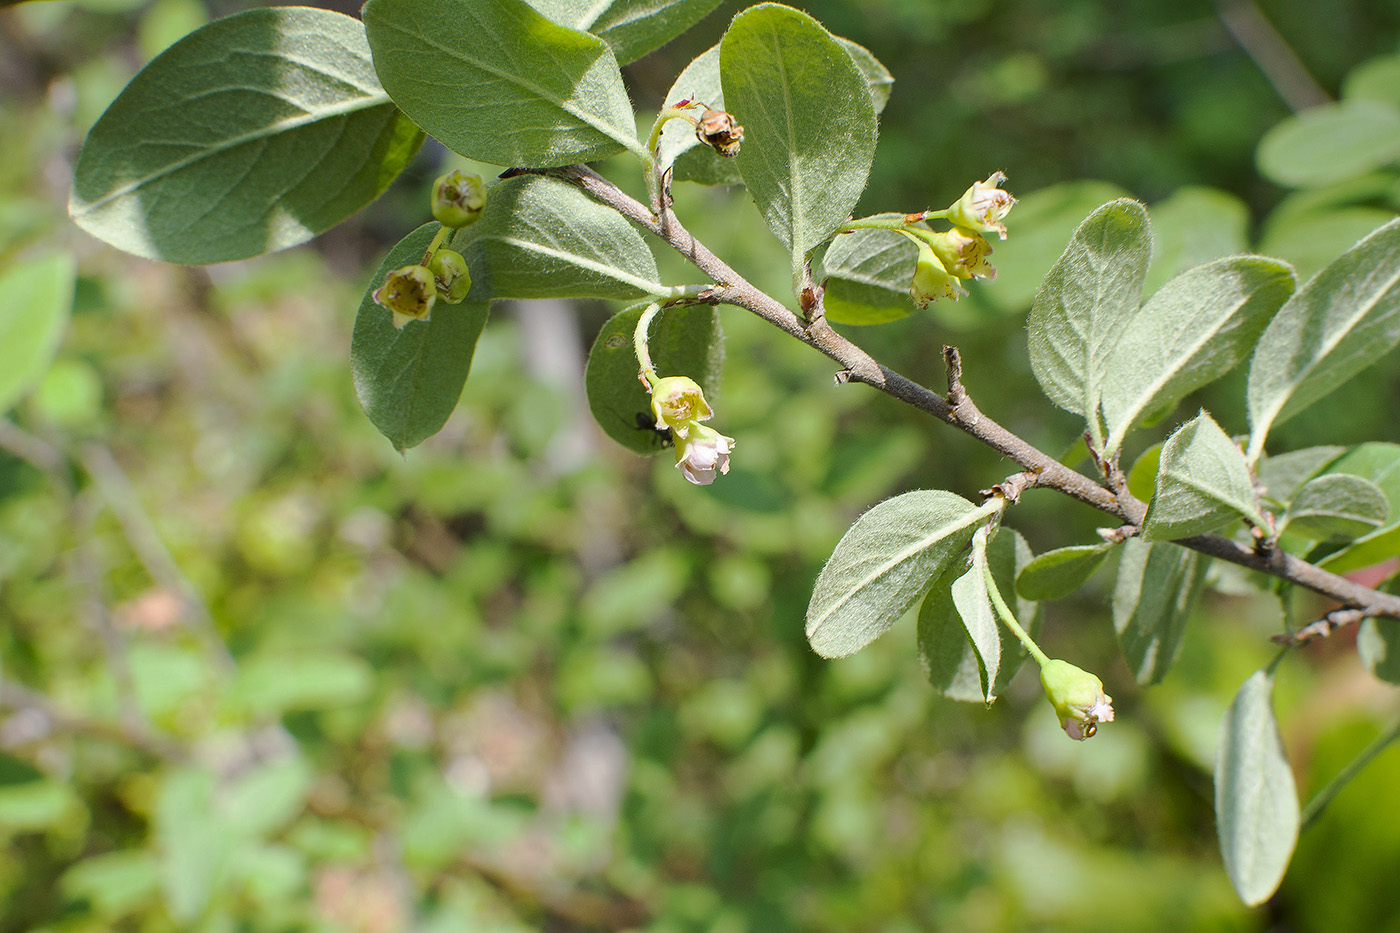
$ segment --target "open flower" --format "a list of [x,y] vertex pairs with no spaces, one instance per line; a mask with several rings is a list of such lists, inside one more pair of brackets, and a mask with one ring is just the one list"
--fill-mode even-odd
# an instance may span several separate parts
[[955,300],[969,293],[960,286],[958,277],[950,273],[943,263],[923,238],[919,238],[917,243],[918,249],[918,259],[910,290],[911,298],[919,309],[927,308],[930,303],[941,298],[949,298]]
[[652,397],[651,402],[658,430],[669,429],[677,439],[683,440],[698,426],[698,422],[710,419],[713,413],[705,399],[701,388],[694,380],[684,376],[670,376],[657,379],[651,387]]
[[948,209],[946,219],[958,227],[984,234],[996,232],[1003,241],[1006,237],[1006,226],[999,222],[1007,215],[1016,202],[1015,198],[998,186],[1007,179],[1001,171],[992,173],[985,182],[975,182],[964,194],[961,199]]
[[712,484],[717,474],[726,474],[729,469],[729,454],[735,444],[734,440],[704,425],[692,423],[683,443],[676,446],[677,466],[689,482],[698,485]]
[[437,296],[433,273],[424,265],[404,266],[388,273],[382,285],[372,293],[373,300],[393,313],[393,327],[401,329],[411,320],[428,320]]
[[1095,735],[1099,723],[1112,722],[1114,718],[1110,697],[1104,693],[1102,681],[1097,677],[1065,661],[1056,659],[1046,661],[1041,668],[1042,685],[1059,718],[1062,727],[1071,738],[1081,741]]

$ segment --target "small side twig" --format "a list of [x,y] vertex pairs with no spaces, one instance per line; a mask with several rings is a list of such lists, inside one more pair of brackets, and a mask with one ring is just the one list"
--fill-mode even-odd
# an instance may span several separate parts
[[1375,614],[1364,609],[1335,609],[1325,614],[1319,619],[1291,633],[1276,634],[1270,638],[1275,643],[1292,646],[1299,646],[1321,638],[1325,638],[1342,628],[1357,624]]
[[949,406],[955,409],[966,400],[966,393],[962,381],[962,365],[959,351],[957,347],[949,345],[943,345],[943,351],[947,373],[948,394],[947,399]]
[[182,761],[189,757],[182,746],[147,729],[126,724],[82,717],[63,712],[41,694],[10,681],[0,683],[0,708],[17,715],[28,715],[35,718],[38,734],[8,737],[6,744],[40,740],[55,732],[89,737],[128,747],[156,758],[174,761]]

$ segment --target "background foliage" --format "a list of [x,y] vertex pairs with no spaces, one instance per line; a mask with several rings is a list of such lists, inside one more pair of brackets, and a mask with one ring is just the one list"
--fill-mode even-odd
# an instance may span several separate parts
[[[1215,731],[1238,683],[1267,660],[1280,606],[1270,598],[1210,597],[1192,619],[1173,675],[1145,692],[1119,657],[1101,590],[1050,606],[1042,631],[1103,675],[1121,718],[1084,747],[1060,736],[1031,676],[1015,679],[990,711],[938,698],[913,659],[914,619],[849,660],[821,661],[808,648],[800,623],[819,564],[856,515],[898,489],[939,486],[970,496],[1006,469],[974,442],[858,388],[832,389],[829,362],[728,308],[720,313],[729,355],[717,395],[741,453],[725,482],[701,490],[679,482],[667,456],[644,461],[598,433],[581,398],[582,355],[609,309],[525,303],[492,315],[460,407],[444,432],[401,458],[359,411],[345,366],[355,305],[383,252],[425,219],[425,188],[447,157],[430,144],[381,202],[301,250],[205,270],[158,266],[111,253],[67,224],[62,209],[78,140],[140,63],[205,19],[252,5],[191,0],[85,0],[0,10],[0,283],[7,298],[46,292],[61,344],[41,381],[15,385],[0,467],[0,905],[2,930],[910,929],[1397,929],[1389,889],[1400,826],[1381,801],[1400,778],[1395,753],[1379,758],[1304,835],[1280,895],[1260,912],[1239,906],[1219,865],[1210,803]],[[1149,292],[1175,267],[1248,247],[1292,261],[1305,277],[1400,208],[1392,122],[1400,12],[1386,3],[1265,3],[1261,8],[1323,91],[1343,103],[1295,117],[1209,4],[929,4],[915,0],[828,1],[807,8],[831,30],[870,47],[898,80],[883,116],[866,211],[939,206],[997,167],[1022,199],[1011,240],[996,246],[1001,279],[956,305],[859,333],[874,355],[932,386],[942,379],[940,343],[962,347],[969,391],[997,418],[1040,446],[1064,446],[1078,422],[1035,398],[1022,325],[1037,283],[1088,210],[1123,192],[1149,203],[1156,240]],[[1347,645],[1325,642],[1279,673],[1275,698],[1303,796],[1335,774],[1394,711],[1394,693],[1364,673]],[[759,285],[784,293],[791,262],[746,197],[680,184],[676,206],[698,235]],[[1400,397],[1400,367],[1390,359],[1272,433],[1279,447],[1400,439],[1388,401]],[[683,65],[715,42],[738,5],[727,3],[679,41],[627,67],[633,103],[658,104]],[[1016,517],[1034,550],[1094,539],[1088,510],[1030,495]],[[1234,434],[1246,425],[1239,373],[1198,399]],[[1303,153],[1280,134],[1320,132],[1352,143]],[[1188,400],[1159,438],[1197,410]]]

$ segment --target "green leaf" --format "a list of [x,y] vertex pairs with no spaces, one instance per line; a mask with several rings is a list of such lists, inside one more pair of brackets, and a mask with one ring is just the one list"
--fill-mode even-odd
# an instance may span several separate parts
[[19,833],[37,833],[57,828],[83,805],[72,788],[59,781],[37,780],[0,784],[0,831],[7,835]]
[[357,702],[365,697],[373,687],[372,670],[360,658],[332,653],[313,655],[269,655],[255,657],[243,664],[230,687],[226,701],[231,710],[254,717],[276,715],[293,710],[333,709]]
[[629,63],[659,48],[697,23],[719,5],[720,0],[529,0],[531,5],[553,21],[567,27],[596,35],[609,44],[620,64]]
[[0,273],[0,381],[0,415],[7,411],[38,383],[50,366],[66,328],[72,306],[75,283],[75,264],[72,255],[60,253],[39,258],[19,261]]
[[1170,543],[1153,543],[1130,538],[1124,545],[1115,583],[1112,605],[1113,617],[1121,651],[1139,683],[1154,684],[1163,678],[1177,658],[1184,629],[1198,598],[1210,561],[1196,552]]
[[113,246],[146,258],[195,264],[241,259],[301,243],[334,226],[379,196],[416,153],[424,137],[390,101],[376,77],[360,22],[320,8],[280,7],[254,9],[218,20],[194,32],[157,57],[130,82],[90,131],[77,163],[68,211],[79,226]]
[[1362,100],[1384,103],[1400,111],[1400,56],[1388,55],[1372,59],[1354,68],[1345,78],[1342,87],[1342,98],[1347,101]]
[[1160,460],[1163,444],[1159,442],[1146,449],[1134,462],[1127,473],[1127,484],[1129,492],[1136,498],[1143,501],[1149,501],[1155,492],[1157,475],[1160,465]]
[[671,291],[659,283],[654,257],[636,229],[619,214],[592,199],[575,186],[553,177],[527,175],[514,177],[490,187],[484,212],[475,225],[465,229],[461,250],[467,258],[473,283],[467,300],[592,297],[628,300],[655,295],[669,295]]
[[1247,252],[1249,248],[1249,230],[1251,222],[1249,207],[1239,198],[1224,191],[1206,187],[1186,186],[1176,190],[1171,196],[1150,206],[1153,235],[1152,257],[1144,285],[1145,294],[1152,294],[1171,277],[1217,259]]
[[1240,256],[1219,260],[1182,273],[1158,290],[1126,324],[1105,365],[1102,406],[1108,433],[1105,456],[1117,453],[1126,434],[1150,414],[1165,415],[1186,395],[1224,375],[1250,354],[1267,323],[1294,290],[1293,270],[1284,263],[1258,257]]
[[1215,808],[1219,841],[1226,871],[1240,898],[1250,906],[1262,903],[1277,889],[1290,860],[1299,833],[1300,813],[1292,772],[1287,761],[1272,710],[1272,677],[1261,669],[1244,682],[1224,717],[1215,764]]
[[65,872],[60,881],[60,889],[67,898],[84,900],[91,904],[95,912],[106,918],[119,918],[153,901],[160,890],[160,867],[152,853],[142,850],[121,850],[82,859]]
[[1258,482],[1264,489],[1264,495],[1270,500],[1280,505],[1285,505],[1305,482],[1316,475],[1347,451],[1345,447],[1332,445],[1324,445],[1299,450],[1264,458],[1257,467]]
[[953,581],[950,588],[950,594],[958,616],[961,620],[968,640],[973,650],[979,672],[980,688],[986,702],[990,703],[995,697],[994,689],[1000,664],[1000,626],[988,592],[987,583],[986,525],[974,532],[972,540],[972,553],[966,570]]
[[[996,243],[993,261],[999,275],[991,287],[974,290],[972,296],[978,305],[986,304],[999,313],[1023,315],[1030,306],[1042,282],[1064,250],[1065,245],[1084,218],[1105,202],[1124,195],[1123,188],[1101,181],[1080,181],[1056,184],[1018,197],[1018,202],[1009,218],[1009,239]],[[951,198],[962,194],[960,190],[948,193]]]
[[413,231],[391,250],[372,279],[359,307],[352,338],[350,360],[357,398],[372,423],[401,452],[438,433],[455,408],[472,363],[475,347],[488,315],[489,302],[437,303],[429,320],[409,322],[402,330],[393,327],[391,312],[375,303],[371,293],[382,284],[388,272],[420,261],[440,225],[431,222]]
[[863,229],[836,237],[822,258],[823,272],[829,279],[824,296],[824,305],[827,317],[834,322],[860,325],[884,323],[905,317],[914,310],[909,291],[918,250],[907,238],[889,230]]
[[745,128],[745,139],[736,161],[748,189],[773,232],[792,253],[792,274],[796,282],[808,252],[829,238],[848,217],[864,189],[875,151],[876,117],[866,80],[848,52],[814,18],[791,8],[766,2],[737,15],[721,43],[721,73],[726,107]]
[[1280,310],[1263,333],[1253,358],[1248,379],[1247,401],[1252,429],[1249,451],[1250,462],[1258,460],[1271,425],[1281,423],[1340,386],[1400,344],[1400,218],[1375,231],[1305,284]]
[[1281,185],[1298,188],[1322,186],[1381,168],[1400,158],[1400,111],[1387,104],[1369,100],[1351,100],[1314,107],[1284,120],[1265,134],[1256,152],[1260,173]]
[[[650,397],[638,379],[639,365],[633,346],[633,335],[643,308],[634,308],[615,315],[601,329],[589,354],[584,383],[591,412],[607,435],[629,449],[643,454],[656,453],[672,443],[669,437],[656,432]],[[664,310],[653,323],[649,343],[653,363],[662,375],[687,375],[700,385],[712,406],[716,404],[723,345],[717,310],[709,306],[683,306]]]
[[[660,167],[674,166],[673,180],[710,185],[722,184],[735,185],[744,183],[736,159],[721,156],[709,147],[700,144],[691,125],[683,120],[671,120],[663,129],[659,149]],[[701,102],[720,111],[726,109],[720,75],[720,45],[717,44],[694,59],[680,74],[665,97],[667,107],[688,99]],[[876,114],[882,111],[889,97],[893,78],[867,49],[844,38],[835,37],[851,56],[865,78]]]
[[1400,445],[1376,442],[1358,445],[1331,464],[1327,472],[1358,476],[1371,481],[1381,490],[1391,505],[1391,513],[1383,526],[1322,559],[1318,564],[1334,573],[1344,573],[1370,566],[1400,555],[1400,510],[1395,507],[1400,501]]
[[1248,467],[1239,448],[1203,410],[1199,415],[1168,438],[1164,445],[1157,475],[1156,490],[1147,512],[1142,530],[1143,539],[1163,541],[1189,537],[1214,531],[1239,518],[1244,518],[1262,527],[1268,523],[1259,511]]
[[[990,691],[986,687],[985,673],[969,637],[969,631],[954,600],[954,581],[967,576],[961,564],[955,560],[929,592],[921,605],[918,621],[918,645],[920,657],[932,685],[949,698],[970,702],[990,702],[1005,691],[1026,656],[1025,648],[1005,626],[995,621],[997,648],[991,649],[1000,660]],[[1017,531],[1003,527],[991,540],[986,549],[986,558],[999,589],[1023,626],[1034,635],[1040,623],[1039,606],[1033,601],[1017,597],[1013,585],[1018,572],[1032,557],[1031,549]],[[978,610],[990,609],[990,604]]]
[[633,114],[614,55],[603,39],[552,23],[523,0],[370,0],[362,10],[375,67],[389,94],[417,124],[453,150],[469,158],[498,165],[548,167],[597,160],[629,149],[640,154]]
[[1097,439],[1101,440],[1098,411],[1109,356],[1139,307],[1142,283],[1150,253],[1150,225],[1142,204],[1121,198],[1101,206],[1082,222],[1040,287],[1028,321],[1031,368],[1044,391],[1055,404],[1085,417]]
[[162,781],[156,794],[153,818],[155,840],[162,857],[162,879],[166,905],[176,923],[187,927],[203,912],[227,877],[227,864],[236,839],[214,809],[215,778],[207,771],[190,768],[171,773]]
[[1036,556],[1021,569],[1015,580],[1016,591],[1025,599],[1039,601],[1061,599],[1082,587],[1106,559],[1112,546],[1105,544],[1072,546],[1052,550]]
[[1353,539],[1374,531],[1384,523],[1390,511],[1390,504],[1384,492],[1373,483],[1360,477],[1341,473],[1329,473],[1311,480],[1302,486],[1291,500],[1282,521],[1280,535],[1285,530],[1314,540]]
[[865,513],[843,536],[817,579],[807,613],[806,634],[813,649],[825,658],[843,657],[856,652],[889,629],[969,543],[973,531],[991,515],[986,507],[980,508],[949,492],[921,490],[907,493],[882,502]]
[[1393,684],[1400,684],[1400,621],[1392,618],[1368,618],[1363,621],[1357,633],[1357,649],[1361,662],[1374,677]]
[[267,835],[285,826],[301,813],[317,775],[302,757],[294,755],[262,764],[243,774],[221,794],[219,811],[233,831],[244,837],[258,837]]

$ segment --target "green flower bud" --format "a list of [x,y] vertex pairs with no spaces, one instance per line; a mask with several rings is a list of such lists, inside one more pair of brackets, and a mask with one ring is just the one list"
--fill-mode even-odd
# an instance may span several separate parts
[[1006,226],[999,223],[1016,203],[1016,199],[998,187],[1007,177],[998,171],[989,176],[985,182],[975,182],[964,194],[960,200],[948,208],[946,219],[958,227],[984,234],[996,232],[1003,241],[1006,237]]
[[402,329],[410,320],[428,320],[437,295],[433,274],[423,264],[403,267],[388,273],[382,285],[372,293],[374,301],[392,312],[394,328]]
[[480,216],[485,204],[485,190],[481,177],[456,170],[439,177],[434,183],[431,208],[434,218],[447,227],[460,228],[473,224]]
[[1110,697],[1105,694],[1101,679],[1065,661],[1056,659],[1046,662],[1041,669],[1042,685],[1059,718],[1062,727],[1071,738],[1081,741],[1095,735],[1098,723],[1113,722],[1114,716]]
[[997,271],[987,260],[992,251],[990,244],[980,235],[966,228],[956,227],[946,232],[928,232],[917,229],[913,231],[930,245],[931,250],[939,259],[947,272],[956,277],[965,279],[976,278],[996,279]]
[[957,277],[950,273],[926,241],[921,238],[918,244],[918,259],[909,294],[918,308],[922,309],[927,308],[930,303],[941,298],[949,298],[955,300],[961,296],[968,294],[961,286]]
[[452,304],[460,303],[467,295],[472,284],[466,261],[460,253],[449,249],[438,249],[429,262],[429,268],[434,277],[437,296]]
[[684,376],[671,376],[658,379],[652,387],[652,408],[656,418],[656,429],[670,428],[676,438],[684,440],[699,421],[707,420],[713,416],[713,412],[705,400],[702,389],[694,380]]

